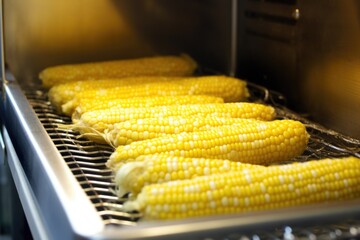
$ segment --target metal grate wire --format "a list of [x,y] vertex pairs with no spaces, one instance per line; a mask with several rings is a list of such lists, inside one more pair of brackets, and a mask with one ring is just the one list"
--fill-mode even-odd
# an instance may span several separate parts
[[57,128],[57,124],[71,124],[71,118],[58,114],[48,100],[46,91],[40,90],[34,90],[32,91],[27,91],[26,95],[30,103],[42,124],[70,169],[89,198],[93,203],[99,214],[102,218],[105,225],[127,225],[129,226],[136,225],[136,221],[139,217],[138,214],[132,214],[121,211],[123,202],[117,198],[113,191],[115,187],[113,180],[113,172],[105,166],[106,161],[113,151],[112,147],[105,145],[97,144],[84,138],[79,137],[79,135],[76,131],[68,130],[64,130]]

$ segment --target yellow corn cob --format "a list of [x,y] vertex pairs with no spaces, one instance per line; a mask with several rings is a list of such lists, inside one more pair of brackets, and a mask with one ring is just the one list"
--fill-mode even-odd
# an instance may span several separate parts
[[136,161],[127,163],[120,167],[116,172],[115,183],[116,181],[117,193],[120,198],[130,191],[133,197],[138,194],[144,186],[159,183],[177,180],[191,179],[199,176],[203,176],[228,172],[233,171],[239,171],[244,169],[261,168],[265,168],[264,166],[258,165],[248,164],[226,160],[218,159],[194,158],[189,158],[169,156],[159,154],[161,155],[144,155],[137,158]]
[[255,121],[253,123],[241,124],[235,124],[231,126],[227,126],[215,127],[209,130],[197,132],[184,133],[168,135],[152,139],[135,142],[128,145],[117,147],[115,151],[110,157],[106,164],[111,168],[116,168],[119,163],[121,165],[126,162],[132,161],[141,155],[155,154],[158,153],[168,154],[173,156],[213,158],[218,159],[225,159],[247,163],[258,164],[268,164],[276,162],[288,161],[302,153],[306,148],[309,136],[306,131],[305,126],[300,122],[292,120],[275,120],[273,121],[263,122]]
[[100,98],[112,99],[117,98],[125,98],[143,96],[165,95],[169,96],[184,95],[206,95],[215,96],[223,98],[225,102],[235,102],[245,100],[249,94],[245,82],[239,79],[225,76],[205,76],[201,77],[188,78],[176,81],[156,83],[139,84],[127,86],[95,90],[83,91],[76,95],[74,99],[66,103],[62,107],[63,112],[72,112],[79,104],[79,99]]
[[132,143],[132,142],[160,137],[165,135],[174,134],[185,132],[192,132],[208,130],[214,127],[221,126],[239,124],[249,124],[257,120],[252,119],[234,118],[211,116],[185,116],[175,116],[156,118],[143,118],[133,119],[123,122],[114,124],[113,129],[104,133],[104,137],[109,144],[115,147]]
[[142,211],[144,219],[174,219],[223,214],[230,214],[282,208],[318,203],[322,203],[352,199],[360,197],[360,158],[349,157],[335,160],[327,159],[280,166],[273,166],[265,168],[255,168],[208,176],[200,177],[189,180],[175,181],[145,186],[135,201],[126,202],[123,208],[128,211],[137,210]]
[[49,88],[57,84],[80,80],[102,79],[138,76],[187,76],[192,74],[197,67],[196,62],[187,55],[183,55],[179,56],[163,56],[118,60],[98,62],[62,65],[46,68],[39,75],[40,78],[44,87]]
[[86,134],[86,137],[94,141],[101,143],[106,143],[103,137],[104,130],[110,131],[109,130],[113,129],[114,124],[132,119],[147,118],[161,118],[171,116],[211,116],[255,119],[264,120],[272,120],[275,116],[275,111],[273,107],[260,104],[241,102],[243,103],[220,103],[198,104],[175,105],[165,106],[160,106],[145,108],[114,108],[92,111],[82,114],[79,120],[74,120],[75,124],[68,126],[60,125],[58,127],[79,130],[81,134]]
[[[112,107],[127,108],[152,107],[157,106],[178,105],[189,104],[212,103],[224,103],[223,99],[218,97],[213,96],[201,95],[186,95],[182,96],[152,96],[127,98],[109,99],[86,99],[85,101],[81,100],[79,102],[79,106],[75,110],[73,114],[73,120],[79,119],[82,114],[86,112],[97,110],[112,108]],[[69,112],[63,112],[68,115],[72,114]]]
[[108,88],[130,85],[140,84],[154,82],[166,82],[179,80],[184,77],[178,77],[156,76],[139,76],[135,77],[127,77],[115,79],[104,79],[77,81],[69,82],[53,86],[49,91],[48,96],[51,103],[60,113],[61,111],[61,105],[73,99],[78,93],[90,90],[102,90]]

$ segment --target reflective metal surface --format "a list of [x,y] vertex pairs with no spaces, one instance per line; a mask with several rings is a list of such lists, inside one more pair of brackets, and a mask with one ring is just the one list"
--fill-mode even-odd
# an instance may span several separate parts
[[339,0],[329,1],[323,0],[317,1],[305,0],[301,1],[293,0],[276,1],[268,0],[245,0],[239,1],[238,48],[238,75],[245,78],[281,92],[288,98],[290,107],[298,112],[307,113],[309,118],[328,127],[355,138],[360,139],[360,81],[359,65],[360,61],[360,3],[356,0],[343,1]]
[[25,173],[23,169],[13,146],[9,137],[8,133],[6,129],[4,129],[4,136],[6,140],[7,149],[8,161],[11,172],[24,210],[32,231],[32,237],[35,239],[49,239],[48,233],[41,218],[39,208],[35,199],[32,192],[32,187],[30,186]]
[[290,104],[299,100],[298,88],[296,80],[298,51],[297,46],[298,26],[301,19],[301,12],[298,8],[297,0],[285,0],[281,1],[263,0],[244,0],[239,1],[238,12],[238,70],[237,74],[241,77],[278,91],[284,94],[289,101]]
[[9,161],[13,176],[18,181],[15,181],[25,211],[36,226],[42,225],[40,232],[56,234],[50,238],[70,239],[76,236],[81,236],[94,234],[102,230],[103,225],[93,206],[78,184],[76,180],[59,153],[56,149],[28,102],[19,86],[14,82],[10,82],[4,86],[6,95],[4,105],[5,116],[4,123],[8,132],[8,141],[12,142],[5,147],[12,146],[14,150]]
[[204,66],[208,66],[221,72],[235,72],[230,63],[233,59],[235,53],[231,50],[232,37],[231,32],[233,20],[231,10],[233,0],[204,1],[200,0],[173,1],[159,0],[130,1],[122,0],[95,0],[89,1],[83,0],[73,1],[69,0],[55,1],[30,0],[26,1],[16,0],[4,0],[4,13],[6,61],[15,78],[24,83],[30,83],[37,78],[39,72],[45,67],[58,64],[145,56],[157,54],[188,53]]
[[[2,167],[3,164],[4,166],[5,152],[5,146],[2,134],[2,131],[1,129],[0,132],[0,170]],[[0,126],[2,130],[2,126],[2,121],[0,121]]]
[[298,43],[299,50],[298,81],[300,84],[301,103],[308,112],[316,121],[320,122],[329,127],[354,137],[360,139],[360,35],[360,2],[356,0],[343,1],[339,0],[335,1],[329,1],[321,0],[319,1],[299,1],[299,6],[301,10],[300,32]]

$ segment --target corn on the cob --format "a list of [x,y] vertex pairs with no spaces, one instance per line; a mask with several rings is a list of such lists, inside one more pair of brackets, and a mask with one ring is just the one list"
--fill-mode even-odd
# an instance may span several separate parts
[[115,183],[116,181],[117,193],[120,198],[130,191],[133,197],[135,196],[140,192],[143,187],[147,185],[171,181],[178,180],[191,179],[199,176],[203,176],[228,172],[233,171],[239,171],[244,169],[261,168],[266,168],[263,166],[243,163],[220,159],[192,158],[177,157],[164,155],[158,155],[147,155],[141,156],[135,160],[137,161],[127,163],[119,168],[116,172]]
[[119,60],[108,61],[87,63],[62,65],[47,68],[40,72],[39,77],[41,80],[44,87],[49,88],[57,84],[79,80],[103,79],[110,78],[115,78],[137,76],[185,76],[192,75],[197,66],[196,62],[187,55],[182,55],[180,56],[161,56]]
[[107,88],[118,87],[128,85],[142,84],[146,83],[155,82],[164,82],[175,81],[180,79],[184,77],[153,76],[138,76],[136,77],[127,77],[115,79],[106,79],[88,80],[69,82],[52,86],[48,93],[48,96],[51,103],[60,113],[61,111],[61,105],[73,99],[78,93],[90,90],[97,90],[99,91]]
[[84,91],[76,95],[73,99],[62,106],[63,112],[72,112],[79,104],[79,99],[100,98],[112,99],[117,98],[125,98],[143,96],[165,95],[169,96],[184,95],[206,95],[215,96],[223,98],[225,102],[236,102],[244,100],[248,97],[249,94],[246,86],[246,82],[236,78],[221,76],[205,76],[201,77],[187,78],[182,80],[167,82],[155,83],[139,84],[128,86],[95,90]]
[[258,164],[267,164],[289,160],[299,155],[305,150],[309,136],[304,125],[300,122],[292,120],[276,120],[267,122],[263,121],[261,122],[255,121],[251,123],[228,126],[215,127],[209,130],[197,132],[184,133],[168,135],[152,139],[135,142],[128,145],[117,147],[115,151],[110,157],[106,164],[109,168],[114,168],[126,162],[132,161],[141,155],[155,154],[158,153],[168,154],[173,156],[213,158],[218,159],[225,159],[247,163]]
[[185,132],[192,132],[208,130],[214,127],[221,126],[239,124],[249,124],[257,120],[252,119],[234,118],[211,116],[169,116],[171,117],[151,118],[143,118],[133,119],[123,122],[114,124],[113,129],[104,133],[104,137],[109,144],[115,147],[132,143],[132,142],[160,137],[165,135],[174,134]]
[[73,114],[69,112],[63,112],[68,115],[73,115],[73,120],[79,119],[82,114],[86,112],[97,110],[106,109],[114,107],[125,108],[132,108],[146,107],[163,106],[174,105],[193,104],[216,103],[224,103],[223,99],[219,97],[204,95],[186,95],[182,96],[181,95],[177,96],[153,96],[125,98],[111,99],[86,99],[85,101],[79,100],[79,106],[74,110]]
[[114,124],[132,119],[145,118],[159,118],[171,116],[211,116],[255,119],[264,120],[272,120],[275,116],[275,111],[273,107],[261,104],[241,102],[243,103],[220,103],[198,104],[175,105],[144,108],[113,108],[102,110],[98,110],[87,112],[81,115],[80,119],[74,119],[75,124],[68,126],[59,125],[59,127],[79,130],[81,134],[85,134],[91,140],[102,143],[106,143],[103,137],[104,130],[111,130]]
[[125,202],[124,210],[138,210],[142,212],[144,219],[176,219],[200,216],[223,214],[230,214],[282,208],[287,207],[352,199],[360,197],[360,158],[348,157],[350,158],[332,160],[327,159],[280,166],[272,166],[265,169],[257,168],[248,169],[227,173],[200,177],[189,180],[175,181],[145,186],[135,201]]

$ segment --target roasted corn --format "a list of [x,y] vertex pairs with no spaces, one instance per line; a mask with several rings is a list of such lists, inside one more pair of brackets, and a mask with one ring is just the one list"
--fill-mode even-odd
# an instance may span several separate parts
[[51,103],[57,110],[57,111],[62,112],[61,106],[65,103],[72,100],[76,94],[91,90],[102,91],[107,88],[110,88],[124,86],[140,84],[155,82],[166,82],[179,80],[184,77],[177,77],[155,76],[140,76],[136,77],[127,77],[115,79],[103,79],[76,81],[74,81],[56,85],[50,88],[48,95],[49,99]]
[[317,160],[280,166],[273,166],[265,168],[252,168],[226,173],[194,178],[189,180],[173,181],[145,186],[135,200],[124,203],[124,209],[129,211],[137,210],[143,213],[143,219],[178,219],[191,217],[239,213],[282,208],[309,204],[330,202],[356,198],[360,197],[360,159],[353,157],[341,159],[331,159]]
[[192,116],[178,115],[174,116],[157,118],[136,118],[123,122],[114,124],[113,129],[104,133],[104,137],[109,144],[115,147],[132,143],[132,142],[150,139],[160,137],[165,135],[182,133],[183,132],[194,132],[208,130],[214,127],[238,124],[245,124],[252,123],[254,119],[235,118],[211,116]]
[[241,103],[220,103],[198,104],[173,105],[169,106],[161,106],[145,108],[112,108],[103,110],[99,110],[87,112],[81,115],[80,119],[74,121],[77,123],[70,125],[59,125],[59,127],[64,128],[79,130],[81,134],[85,134],[91,140],[102,143],[107,143],[103,137],[104,130],[109,131],[113,129],[114,124],[126,121],[131,119],[150,118],[160,118],[172,116],[215,116],[222,117],[245,118],[250,118],[262,120],[272,120],[275,116],[275,111],[273,107],[267,106],[262,104],[248,103],[243,102]]
[[143,187],[152,184],[153,184],[178,180],[191,179],[196,177],[222,173],[233,171],[239,171],[244,169],[261,168],[265,168],[264,166],[258,165],[248,164],[226,160],[220,159],[192,158],[188,158],[158,154],[153,155],[143,155],[137,158],[136,161],[127,163],[120,167],[116,172],[115,183],[116,181],[117,193],[120,198],[130,191],[133,197],[135,196],[141,191]]
[[309,136],[304,125],[300,122],[292,120],[275,120],[273,121],[255,121],[251,123],[243,124],[235,124],[231,126],[225,126],[215,127],[205,131],[175,134],[168,135],[152,139],[135,142],[128,145],[117,147],[115,151],[110,157],[106,164],[110,168],[115,169],[126,162],[133,161],[138,157],[142,155],[161,153],[173,156],[192,157],[197,158],[201,157],[206,158],[225,159],[247,163],[258,164],[268,164],[287,161],[301,154],[306,148]]
[[197,66],[196,62],[187,55],[183,55],[179,56],[161,56],[119,60],[99,62],[62,65],[45,68],[39,75],[40,78],[44,87],[49,88],[55,85],[68,82],[80,80],[102,79],[126,77],[139,76],[185,76],[192,75]]
[[111,99],[87,99],[84,101],[80,100],[79,105],[73,113],[67,112],[64,114],[73,115],[73,120],[79,119],[83,113],[96,110],[107,109],[114,107],[123,108],[132,108],[147,107],[162,106],[175,105],[194,104],[217,103],[224,103],[223,99],[219,97],[204,95],[180,95],[178,96],[153,96],[125,98]]
[[209,95],[223,98],[225,102],[236,102],[246,100],[249,95],[248,90],[246,86],[246,82],[236,78],[221,76],[205,76],[201,77],[186,78],[182,80],[167,82],[158,82],[111,88],[85,91],[79,93],[70,101],[62,105],[62,110],[65,112],[73,112],[75,108],[79,105],[80,100],[85,101],[88,99],[106,99],[108,100],[118,98],[124,98],[144,96],[149,96],[164,95],[168,96],[185,95]]

